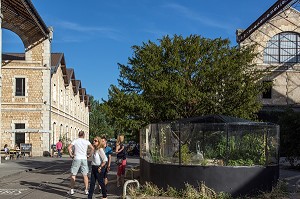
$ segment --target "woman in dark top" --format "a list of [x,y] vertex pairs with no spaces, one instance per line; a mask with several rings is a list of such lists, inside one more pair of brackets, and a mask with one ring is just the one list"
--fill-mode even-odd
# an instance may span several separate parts
[[117,137],[116,148],[117,159],[120,159],[120,164],[118,165],[117,178],[117,187],[120,187],[121,183],[123,186],[124,182],[124,179],[126,163],[126,153],[124,145],[124,135],[120,135]]

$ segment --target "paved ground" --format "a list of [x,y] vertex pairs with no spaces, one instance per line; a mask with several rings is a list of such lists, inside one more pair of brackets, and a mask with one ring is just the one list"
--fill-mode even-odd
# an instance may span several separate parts
[[[76,183],[76,192],[73,196],[69,196],[67,192],[69,189],[70,176],[69,171],[71,163],[71,159],[67,157],[59,158],[53,158],[39,157],[35,158],[3,161],[0,165],[0,199],[37,199],[44,198],[42,199],[65,198],[86,198],[88,197],[82,193],[84,189],[82,176],[79,173]],[[280,168],[280,179],[284,179],[288,184],[288,188],[292,194],[290,198],[296,199],[300,199],[299,193],[300,185],[300,171],[284,169]],[[112,164],[112,170],[109,175],[110,181],[108,185],[108,198],[120,198],[122,194],[122,188],[116,188],[116,165]],[[139,164],[139,159],[129,157],[127,161],[128,163],[128,167],[133,167]],[[93,198],[102,198],[100,194],[95,194]]]
[[[83,193],[84,189],[82,174],[78,174],[75,187],[75,194],[70,197],[67,193],[68,189],[69,191],[70,176],[69,172],[72,160],[68,157],[58,158],[53,158],[40,157],[36,158],[3,161],[0,165],[0,199],[37,199],[44,198],[42,199],[65,198],[86,198],[88,197]],[[108,185],[108,198],[119,198],[122,194],[122,188],[116,188],[116,165],[112,164],[112,170],[109,174],[110,181]],[[129,168],[139,164],[138,158],[128,158],[127,162]],[[102,194],[96,193],[98,194],[94,194],[94,198],[102,198]]]

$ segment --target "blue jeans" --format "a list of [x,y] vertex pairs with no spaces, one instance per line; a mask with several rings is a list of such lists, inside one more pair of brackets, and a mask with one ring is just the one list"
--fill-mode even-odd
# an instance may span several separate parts
[[56,150],[58,151],[58,157],[60,157],[61,158],[62,157],[61,150],[61,149]]
[[104,183],[104,180],[105,168],[102,168],[101,172],[99,174],[98,169],[99,166],[92,165],[91,175],[90,184],[88,199],[92,199],[92,197],[94,192],[96,179],[101,187],[103,199],[107,197],[107,192],[106,187]]

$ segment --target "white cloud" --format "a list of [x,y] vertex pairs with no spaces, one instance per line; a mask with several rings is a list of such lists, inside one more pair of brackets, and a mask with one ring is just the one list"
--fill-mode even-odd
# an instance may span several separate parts
[[172,35],[170,33],[156,29],[148,29],[143,31],[146,33],[151,34],[155,36],[157,38],[161,38],[163,36],[168,35]]
[[[76,23],[68,21],[64,21],[60,20],[59,22],[55,22],[55,27],[66,30],[67,31],[74,31],[78,32],[82,34],[86,34],[100,36],[114,40],[119,41],[123,40],[122,39],[121,33],[117,30],[113,28],[96,26],[86,26]],[[81,40],[79,39],[75,39],[76,42],[78,42]],[[65,40],[67,41],[65,42],[71,42],[69,41]],[[54,33],[55,35],[55,31],[54,29]]]
[[204,25],[227,30],[231,30],[234,29],[232,25],[227,22],[221,21],[220,19],[216,20],[213,20],[211,17],[213,16],[206,17],[208,16],[202,16],[188,8],[183,6],[179,4],[171,3],[172,4],[167,4],[162,7],[165,7],[174,10],[182,16],[188,19],[196,21]]

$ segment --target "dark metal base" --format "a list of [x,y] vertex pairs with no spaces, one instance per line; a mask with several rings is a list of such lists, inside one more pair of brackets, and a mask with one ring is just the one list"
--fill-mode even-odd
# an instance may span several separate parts
[[279,178],[279,165],[265,167],[253,166],[246,167],[230,166],[216,166],[176,165],[158,164],[150,163],[140,158],[140,175],[141,183],[151,182],[157,185],[157,186],[166,190],[168,186],[178,189],[182,189],[185,188],[185,182],[198,188],[199,182],[204,182],[206,186],[217,192],[224,192],[232,194],[233,197],[244,195],[254,195],[261,191],[271,191],[272,186],[276,184]]

